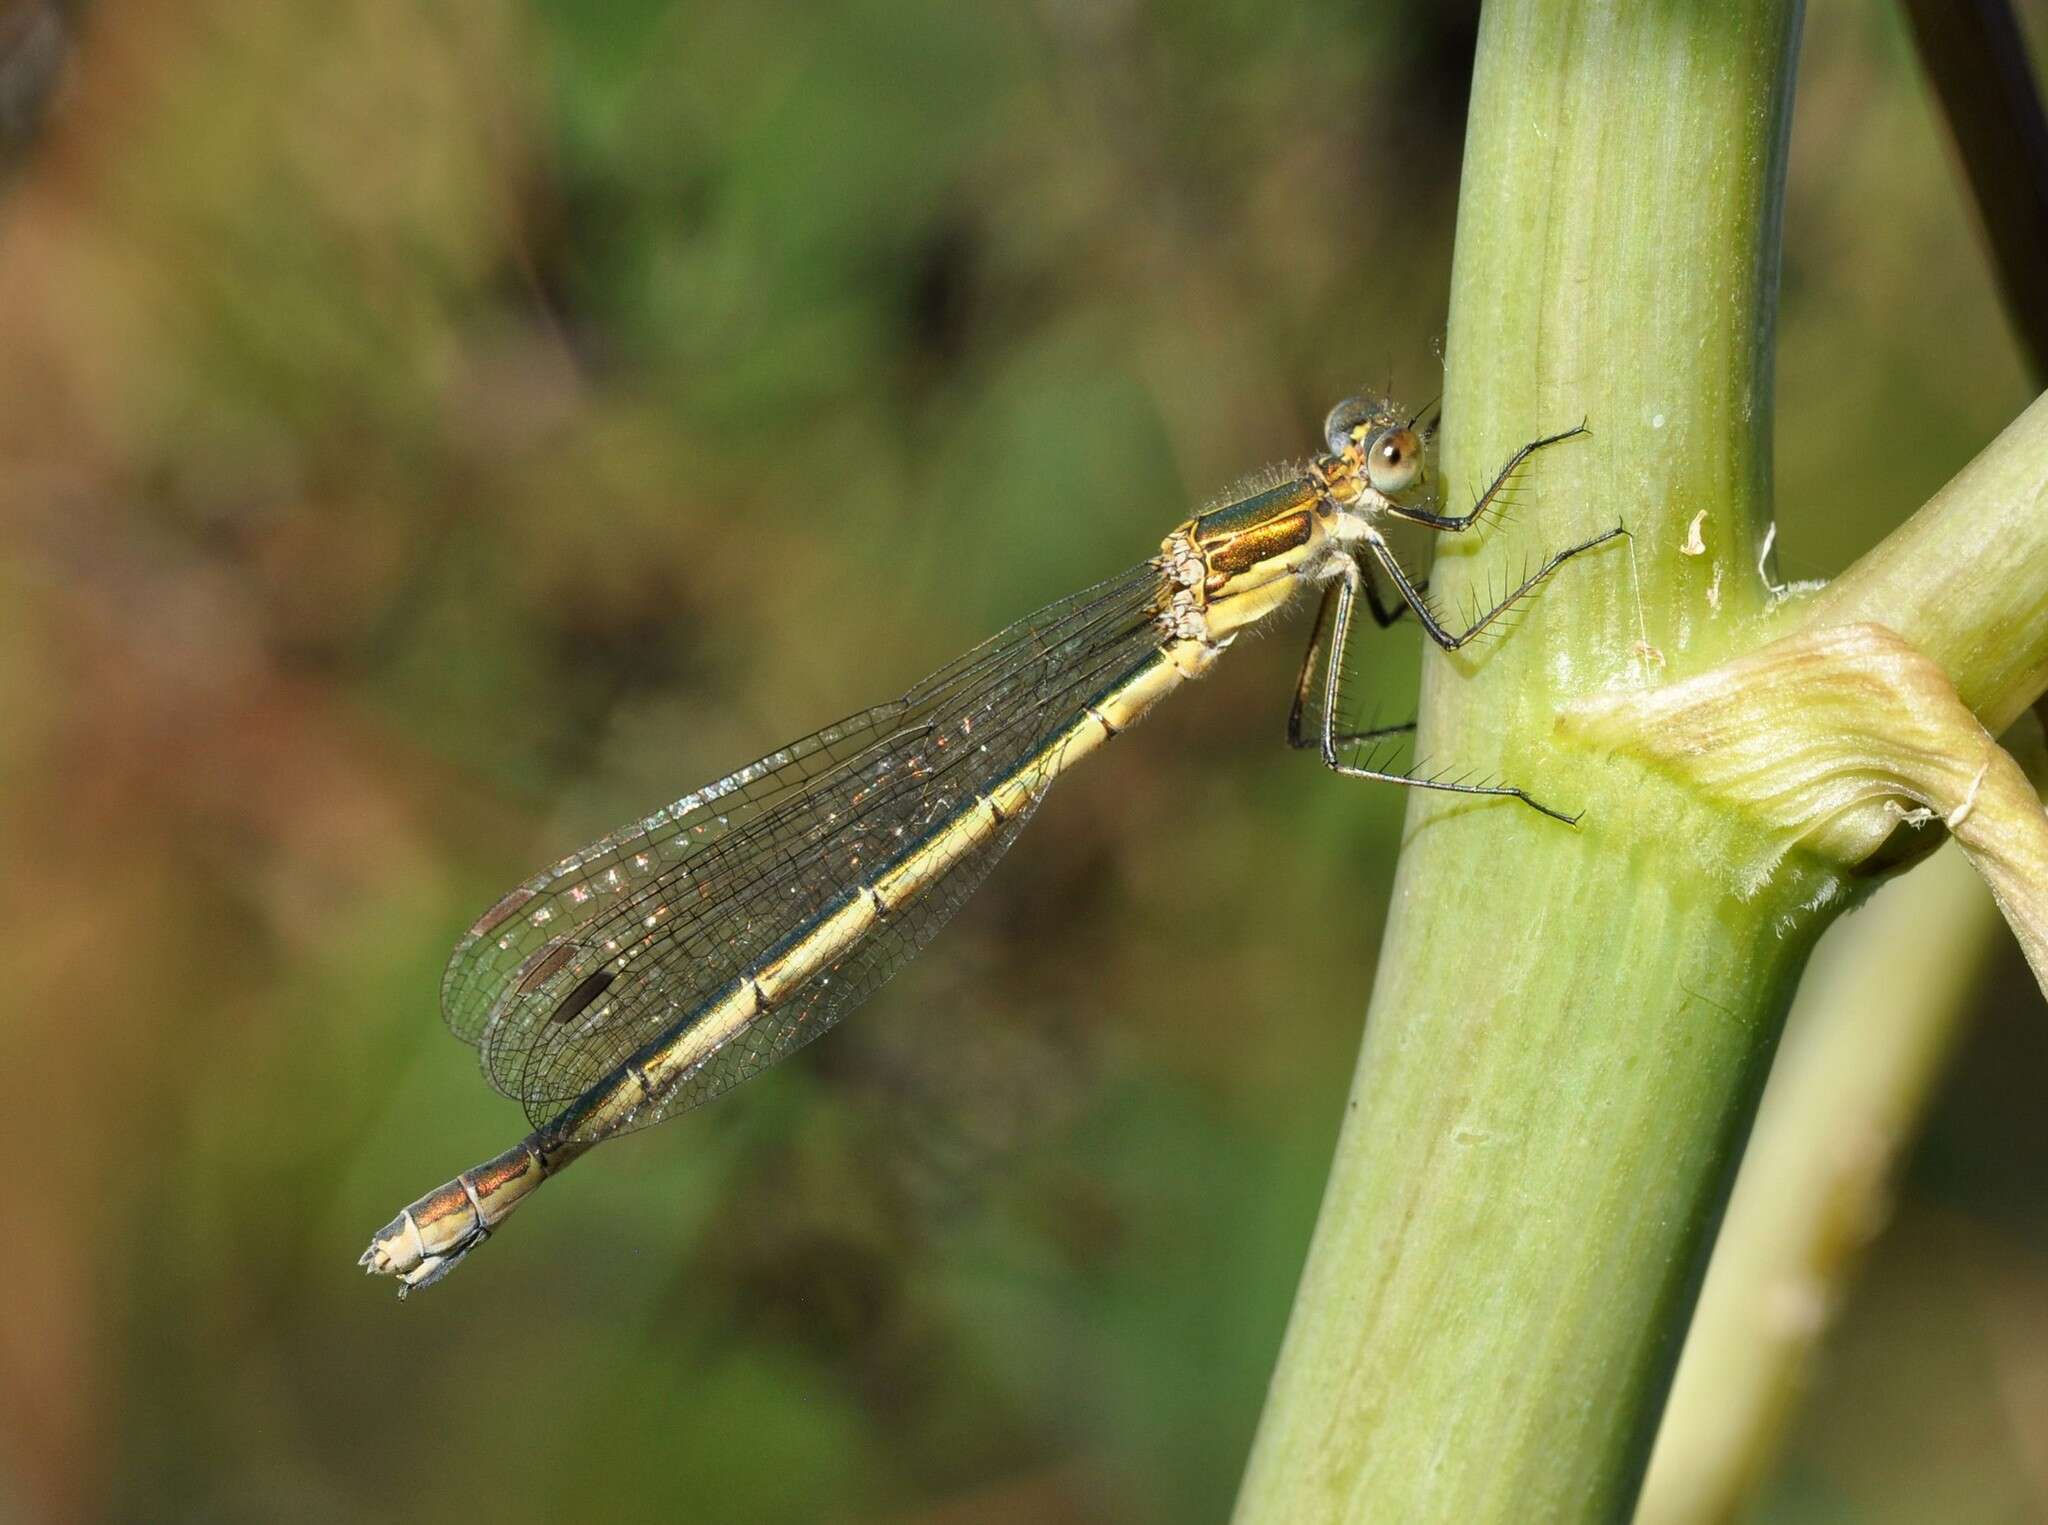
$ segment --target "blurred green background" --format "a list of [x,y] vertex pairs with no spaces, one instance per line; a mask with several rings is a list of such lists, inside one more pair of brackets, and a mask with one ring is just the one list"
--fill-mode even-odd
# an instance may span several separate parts
[[[550,1191],[448,1285],[402,1307],[353,1261],[399,1204],[526,1131],[435,1015],[439,966],[463,926],[534,866],[843,712],[894,694],[1013,616],[1130,563],[1233,476],[1308,448],[1326,406],[1363,383],[1434,394],[1475,10],[1466,4],[907,0],[691,5],[659,0],[134,0],[81,11],[0,0],[0,42],[54,16],[80,37],[52,116],[0,195],[0,989],[0,1100],[14,1145],[0,1191],[10,1261],[0,1331],[0,1519],[1192,1521],[1226,1513],[1306,1243],[1358,1036],[1403,800],[1335,780],[1279,744],[1299,635],[1256,643],[1062,786],[1015,853],[927,956],[832,1037],[717,1106],[612,1146]],[[1907,515],[2030,397],[1910,51],[1890,6],[1821,2],[1809,18],[1789,187],[1777,447],[1786,574],[1830,572]],[[1759,1517],[1772,1521],[2024,1520],[2048,1516],[2048,1026],[2015,953],[1987,973],[1980,1020]],[[1382,714],[1408,703],[1417,636],[1406,626],[1358,650]]]

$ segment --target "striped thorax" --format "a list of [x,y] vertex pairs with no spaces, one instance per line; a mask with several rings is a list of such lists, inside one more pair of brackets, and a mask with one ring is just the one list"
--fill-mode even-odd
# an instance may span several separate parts
[[1175,636],[1220,645],[1285,606],[1303,587],[1346,575],[1364,544],[1381,541],[1380,525],[1399,509],[1396,498],[1423,483],[1423,434],[1380,401],[1363,399],[1339,405],[1327,423],[1330,451],[1295,469],[1285,469],[1228,494],[1229,501],[1184,523],[1164,540],[1160,559],[1172,591],[1160,624]]

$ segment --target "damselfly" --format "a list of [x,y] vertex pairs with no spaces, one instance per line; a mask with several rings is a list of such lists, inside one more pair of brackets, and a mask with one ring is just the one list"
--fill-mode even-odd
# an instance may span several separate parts
[[890,702],[793,743],[566,858],[502,898],[460,940],[442,982],[443,1015],[456,1034],[477,1047],[492,1085],[523,1103],[534,1130],[516,1145],[412,1203],[375,1237],[360,1263],[401,1278],[400,1294],[442,1278],[544,1180],[599,1143],[683,1112],[753,1075],[832,1026],[913,957],[981,881],[1063,773],[1311,586],[1324,592],[1288,720],[1288,740],[1343,775],[1508,799],[1572,822],[1513,785],[1410,776],[1353,751],[1411,728],[1340,731],[1342,655],[1359,596],[1382,627],[1410,609],[1439,646],[1454,650],[1478,635],[1564,561],[1622,533],[1614,528],[1552,555],[1462,631],[1449,630],[1383,538],[1394,519],[1456,533],[1481,522],[1523,460],[1583,429],[1538,439],[1518,450],[1468,513],[1445,514],[1427,487],[1424,451],[1434,427],[1367,396],[1341,403],[1326,420],[1327,453],[1256,479],[1170,533],[1152,560],[1027,617]]

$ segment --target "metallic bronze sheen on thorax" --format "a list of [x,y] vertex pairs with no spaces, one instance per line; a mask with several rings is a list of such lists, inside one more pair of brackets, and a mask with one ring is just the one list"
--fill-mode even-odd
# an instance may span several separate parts
[[1302,476],[1215,510],[1198,515],[1189,527],[1191,538],[1205,551],[1212,550],[1234,537],[1300,510],[1312,508],[1322,493],[1318,484],[1307,476]]
[[1209,553],[1208,562],[1212,575],[1219,574],[1229,579],[1305,545],[1314,533],[1313,512],[1305,508],[1288,513],[1235,535]]

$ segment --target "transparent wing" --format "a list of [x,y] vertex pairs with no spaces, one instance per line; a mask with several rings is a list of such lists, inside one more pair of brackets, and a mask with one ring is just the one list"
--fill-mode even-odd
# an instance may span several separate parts
[[[478,1046],[492,1085],[523,1102],[536,1123],[543,1122],[745,969],[753,966],[1025,760],[1095,692],[1154,645],[1163,574],[1152,561],[1020,621],[889,704],[868,710],[803,739],[593,844],[514,890],[483,916],[457,946],[443,981],[443,1010],[452,1031]],[[872,988],[915,952],[1000,855],[1021,820],[969,851],[913,915],[885,924],[843,961],[845,977],[823,976],[800,996],[748,1029],[659,1112],[667,1116],[755,1071],[852,1006],[851,986]]]
[[[756,1018],[700,1063],[673,1090],[623,1124],[601,1129],[606,1137],[639,1130],[708,1101],[773,1064],[826,1031],[862,1003],[914,957],[965,902],[1022,829],[1046,792],[1044,784],[1034,790],[1029,806],[1012,814],[993,835],[960,853],[936,884],[903,913],[880,925],[843,958],[810,981],[791,999]],[[596,1142],[597,1132],[574,1134],[570,1137]]]

